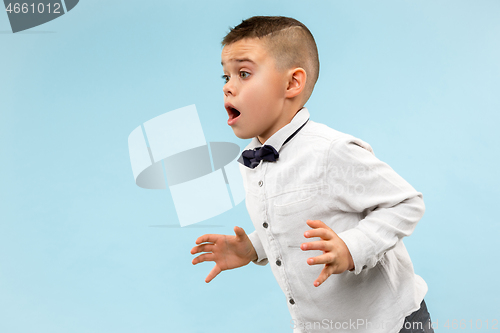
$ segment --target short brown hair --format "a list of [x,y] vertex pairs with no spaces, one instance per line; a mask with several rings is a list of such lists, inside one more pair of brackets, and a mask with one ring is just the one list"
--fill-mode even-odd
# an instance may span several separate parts
[[292,18],[280,16],[255,16],[242,21],[243,22],[231,29],[229,33],[223,38],[222,43],[223,46],[229,45],[245,38],[263,38],[268,50],[274,57],[276,61],[277,69],[281,70],[296,67],[300,67],[305,70],[307,75],[304,98],[305,96],[304,105],[312,93],[315,84],[319,76],[319,58],[316,44],[313,35],[306,26],[297,20]]

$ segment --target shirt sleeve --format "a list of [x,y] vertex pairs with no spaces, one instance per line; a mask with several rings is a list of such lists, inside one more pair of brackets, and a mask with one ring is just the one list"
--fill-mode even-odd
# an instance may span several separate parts
[[338,209],[348,212],[359,213],[362,218],[357,225],[338,234],[348,247],[354,262],[354,274],[358,274],[364,269],[374,267],[383,255],[394,247],[403,237],[411,234],[424,213],[425,209],[422,194],[418,192],[388,165],[376,158],[370,146],[361,140],[350,136],[345,139],[334,140],[330,145],[328,156],[327,175],[329,183],[332,187],[329,193]]
[[267,256],[264,250],[263,246],[259,237],[257,233],[257,231],[251,232],[253,233],[248,234],[248,236],[253,246],[256,251],[258,257],[257,260],[253,261],[255,264],[263,266],[267,264],[268,262]]

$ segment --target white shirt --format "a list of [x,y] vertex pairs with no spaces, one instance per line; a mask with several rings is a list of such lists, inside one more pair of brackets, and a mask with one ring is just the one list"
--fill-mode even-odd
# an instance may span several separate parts
[[[254,170],[239,163],[246,193],[246,207],[256,230],[249,237],[258,255],[256,264],[265,265],[270,261],[272,271],[284,294],[293,321],[284,324],[298,332],[322,332],[334,330],[340,332],[367,332],[396,333],[402,328],[405,317],[418,309],[427,291],[427,286],[424,280],[414,272],[411,260],[401,238],[411,234],[425,211],[422,195],[386,164],[375,157],[370,145],[350,135],[342,133],[309,119],[309,111],[303,107],[287,125],[281,128],[264,143],[272,146],[280,153],[277,162],[262,161]],[[311,229],[306,223],[307,219],[323,221],[345,242],[353,258],[355,269],[341,274],[332,274],[319,288],[312,285],[325,265],[310,265],[305,261],[324,252],[316,250],[304,251],[300,249],[301,243],[320,240],[317,238],[304,238],[304,232]],[[255,136],[245,150],[263,146]],[[305,123],[304,127],[284,146],[284,141]]]

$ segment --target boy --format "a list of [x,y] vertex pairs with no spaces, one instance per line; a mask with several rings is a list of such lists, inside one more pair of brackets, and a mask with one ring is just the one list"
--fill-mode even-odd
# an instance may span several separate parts
[[228,124],[239,138],[252,140],[239,159],[246,192],[246,206],[256,230],[248,236],[241,227],[234,227],[235,236],[210,234],[199,237],[191,253],[207,252],[194,258],[193,265],[207,260],[217,263],[204,281],[209,282],[222,271],[247,265],[251,261],[259,265],[270,263],[273,273],[286,296],[294,332],[342,331],[395,333],[400,332],[433,332],[423,298],[428,288],[423,279],[414,273],[412,264],[401,238],[411,234],[425,210],[422,196],[388,166],[375,157],[370,146],[361,140],[309,120],[309,112],[304,106],[311,94],[319,74],[318,52],[312,34],[302,23],[288,17],[259,17],[247,19],[231,30],[223,40],[222,61],[225,83],[223,87],[225,106],[229,116]]

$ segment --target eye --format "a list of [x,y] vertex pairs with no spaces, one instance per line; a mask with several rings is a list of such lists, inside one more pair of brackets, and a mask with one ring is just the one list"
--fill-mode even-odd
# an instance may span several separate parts
[[222,75],[222,80],[223,78],[225,84],[226,83],[229,81],[230,77],[227,75]]
[[250,75],[251,74],[245,71],[240,71],[239,73],[241,78],[245,79],[249,77]]

